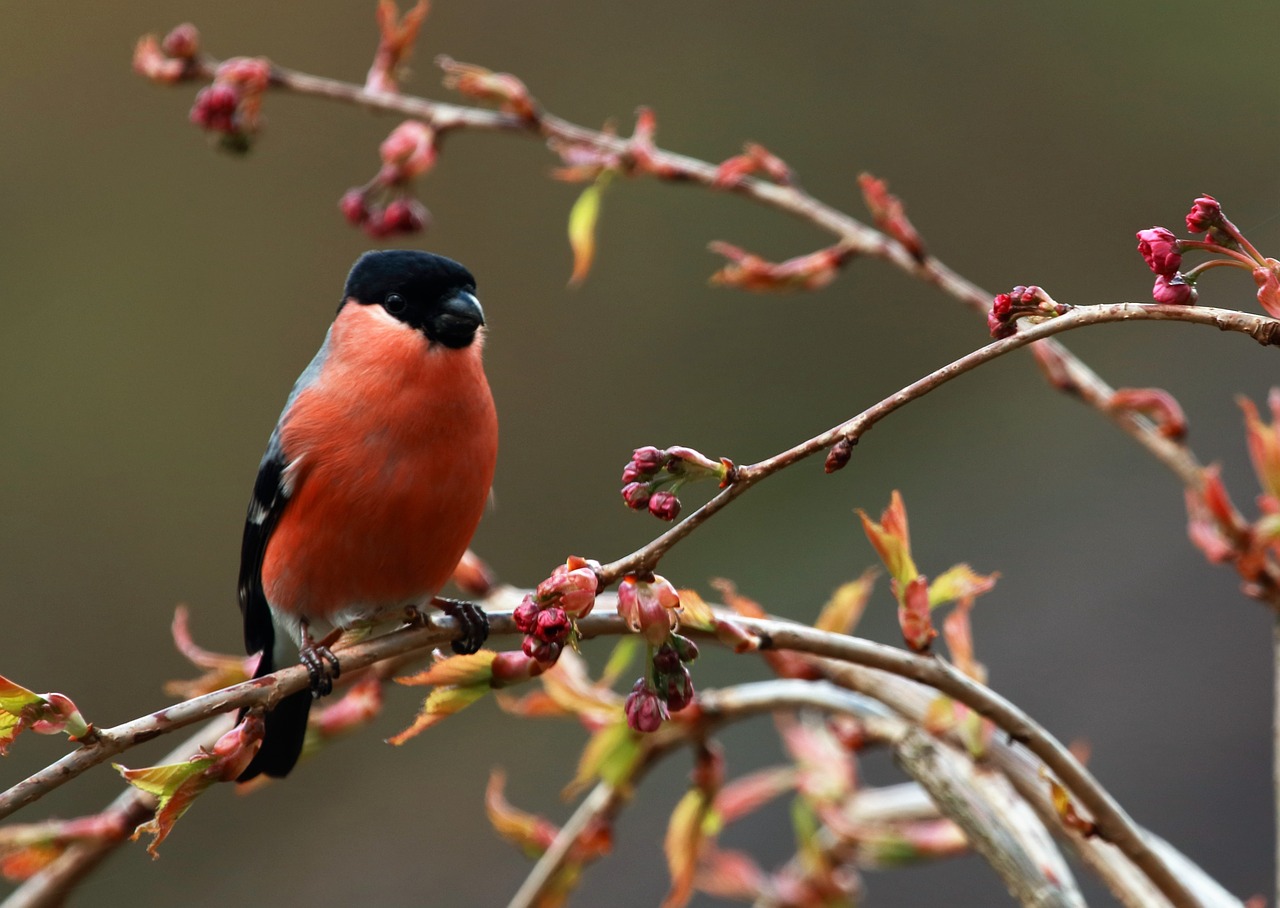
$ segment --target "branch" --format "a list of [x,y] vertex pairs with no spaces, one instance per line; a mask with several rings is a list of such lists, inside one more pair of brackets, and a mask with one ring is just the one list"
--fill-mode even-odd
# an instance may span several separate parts
[[[640,549],[601,568],[602,581],[607,584],[633,572],[654,568],[663,555],[682,539],[757,482],[844,439],[854,441],[886,416],[963,374],[1009,352],[1069,330],[1102,323],[1138,321],[1181,321],[1243,333],[1266,345],[1280,343],[1280,321],[1234,310],[1199,307],[1141,304],[1124,302],[1078,308],[1039,324],[1023,328],[1013,336],[990,343],[908,385],[849,420],[759,463],[738,468],[731,483],[703,506]],[[1201,482],[1198,465],[1183,446],[1153,431],[1148,441],[1162,452],[1177,453],[1178,472],[1185,482],[1197,488]],[[1129,419],[1127,415],[1107,408],[1108,415],[1117,420]]]
[[[173,705],[122,724],[101,730],[95,742],[81,747],[0,794],[0,820],[88,770],[141,743],[220,714],[253,706],[272,707],[287,695],[306,688],[309,683],[306,668],[296,664],[259,679],[244,682]],[[433,625],[426,628],[409,628],[365,641],[341,651],[344,684],[359,670],[374,663],[411,653],[425,653],[454,637],[456,622],[446,616],[432,617]],[[497,634],[515,634],[515,629],[508,615],[495,616]]]
[[[52,863],[25,881],[1,904],[0,908],[52,908],[63,904],[72,890],[108,856],[128,838],[121,836],[91,840],[72,845]],[[121,828],[128,830],[146,822],[154,814],[157,802],[155,797],[131,786],[125,789],[103,812],[121,817]],[[229,716],[216,718],[176,747],[159,763],[181,762],[202,748],[212,747],[219,737],[234,726]]]
[[855,716],[876,728],[872,733],[889,741],[900,766],[927,791],[940,812],[960,826],[971,844],[999,874],[1013,896],[1023,905],[1084,905],[1064,862],[1040,826],[1039,837],[1029,836],[1027,828],[1016,823],[1005,802],[983,787],[969,761],[887,710],[877,702],[827,683],[787,679],[746,684],[702,694],[699,701],[702,711],[714,720],[740,719],[754,714],[806,708]]
[[[1161,856],[1151,849],[1131,819],[1055,737],[998,693],[974,682],[937,657],[920,656],[882,644],[772,619],[734,618],[730,619],[760,637],[762,648],[787,649],[880,669],[927,685],[969,706],[1037,755],[1078,802],[1091,813],[1102,837],[1124,852],[1176,906],[1198,905]],[[292,666],[260,679],[228,687],[102,731],[98,742],[80,748],[0,795],[0,816],[4,816],[134,745],[220,713],[257,705],[267,707],[308,684],[305,668]],[[425,652],[452,638],[457,628],[452,620],[442,616],[429,628],[406,628],[341,650],[345,676],[380,660]],[[613,596],[602,595],[596,611],[578,623],[583,638],[627,633],[624,621],[609,609],[617,606]],[[491,613],[493,636],[519,635],[509,611]],[[493,601],[520,596],[520,591],[506,589]]]
[[[1084,906],[1084,901],[1070,876],[1063,877],[1050,871],[1051,867],[1065,869],[1065,864],[1034,814],[1029,815],[1031,830],[1019,825],[1026,818],[1007,801],[1021,802],[1006,786],[1003,799],[985,786],[971,762],[930,737],[918,728],[912,728],[895,748],[895,756],[902,768],[925,788],[944,814],[960,825],[974,849],[996,870],[1014,897],[1025,906]],[[1046,860],[1044,853],[1046,847],[1053,860]]]
[[[1059,830],[1063,840],[1108,886],[1114,896],[1127,908],[1153,908],[1170,903],[1141,871],[1117,850],[1096,838],[1086,839],[1063,828],[1040,773],[1042,764],[1012,739],[995,736],[987,744],[987,760],[1007,777],[1027,803],[1033,807],[1045,823]],[[824,658],[808,660],[824,676],[840,686],[867,694],[917,725],[925,722],[929,708],[936,696],[931,689],[907,678],[862,665]],[[1218,908],[1242,908],[1242,903],[1196,865],[1148,830],[1139,830],[1150,846],[1158,851],[1193,892],[1198,904]],[[953,732],[947,734],[958,746],[963,744]]]
[[917,655],[858,638],[826,633],[812,628],[779,621],[739,618],[737,622],[762,638],[762,647],[805,652],[880,669],[925,684],[972,708],[1037,756],[1079,803],[1091,813],[1100,836],[1123,852],[1175,906],[1190,908],[1201,904],[1165,860],[1150,847],[1139,829],[1117,802],[1054,736],[1004,697],[968,678],[940,658]]

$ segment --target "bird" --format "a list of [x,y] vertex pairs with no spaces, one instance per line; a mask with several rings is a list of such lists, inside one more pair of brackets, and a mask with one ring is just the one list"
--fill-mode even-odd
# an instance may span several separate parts
[[266,713],[262,746],[238,780],[288,775],[300,755],[312,700],[330,692],[341,665],[325,644],[339,631],[411,618],[422,621],[431,604],[456,618],[461,632],[451,645],[458,654],[477,652],[488,636],[488,618],[476,604],[437,596],[468,547],[490,497],[497,456],[498,426],[492,395],[481,361],[487,327],[472,273],[454,260],[418,250],[380,250],[363,254],[349,271],[337,313],[319,350],[293,386],[260,463],[244,527],[238,589],[247,653],[261,652],[255,679],[300,660],[308,668],[310,687],[285,697]]

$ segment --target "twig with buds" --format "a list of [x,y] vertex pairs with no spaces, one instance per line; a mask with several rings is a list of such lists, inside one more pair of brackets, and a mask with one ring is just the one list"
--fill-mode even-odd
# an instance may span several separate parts
[[[876,257],[929,284],[986,316],[993,295],[960,276],[927,252],[898,198],[889,193],[883,181],[864,173],[859,180],[878,230],[804,192],[786,163],[758,145],[748,145],[746,153],[717,165],[656,146],[652,113],[642,109],[635,136],[624,138],[605,130],[592,130],[551,114],[535,101],[518,78],[442,58],[450,85],[469,97],[500,105],[498,110],[462,106],[401,94],[393,83],[370,88],[268,64],[266,88],[325,98],[413,118],[433,133],[433,149],[450,130],[473,130],[511,133],[544,139],[569,165],[559,175],[570,180],[594,180],[606,171],[645,176],[738,194],[807,222],[838,238],[831,250],[771,270],[766,262],[730,247],[719,246],[737,260],[742,279],[720,280],[752,289],[815,288],[827,284],[838,269],[856,257]],[[1198,488],[1201,467],[1186,447],[1171,443],[1140,413],[1110,408],[1114,390],[1080,360],[1054,340],[1032,348],[1056,388],[1075,394],[1108,417],[1177,475],[1188,489]],[[222,62],[200,52],[198,36],[191,25],[181,25],[162,42],[150,35],[140,41],[133,60],[136,72],[163,84],[197,79],[228,83],[244,58]],[[348,219],[379,235],[424,226],[426,212],[403,196],[382,208],[368,208],[367,187],[344,197],[342,208]],[[213,123],[231,137],[230,147],[241,147],[246,133],[234,115]],[[1280,296],[1276,267],[1262,264],[1256,274],[1272,274],[1258,285],[1273,296]],[[382,46],[395,43],[397,23],[381,10]],[[233,110],[242,96],[224,93]],[[257,95],[251,96],[255,122]]]

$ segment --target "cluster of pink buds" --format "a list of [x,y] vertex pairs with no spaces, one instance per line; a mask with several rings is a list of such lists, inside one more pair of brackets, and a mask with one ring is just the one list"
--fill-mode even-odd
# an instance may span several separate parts
[[637,732],[646,733],[655,732],[671,713],[681,711],[692,703],[695,691],[687,665],[698,657],[698,649],[692,640],[674,633],[655,651],[651,650],[650,670],[645,677],[637,679],[625,702],[624,709],[628,725]]
[[[1138,250],[1156,277],[1152,295],[1157,304],[1193,305],[1197,299],[1196,280],[1205,271],[1214,267],[1230,266],[1250,271],[1257,288],[1257,299],[1266,312],[1274,317],[1280,317],[1280,261],[1263,256],[1225,215],[1219,202],[1206,194],[1196,199],[1185,219],[1187,231],[1193,234],[1205,234],[1203,239],[1182,239],[1166,228],[1157,226],[1137,232]],[[1186,271],[1181,270],[1183,253],[1192,250],[1204,251],[1217,256]]]
[[189,115],[191,121],[208,131],[219,134],[221,147],[231,151],[242,152],[248,151],[253,136],[261,126],[261,98],[271,81],[271,65],[265,58],[238,57],[225,61],[216,70],[213,83],[198,93]]
[[597,564],[572,555],[565,563],[556,567],[551,576],[541,582],[534,593],[527,594],[513,613],[513,620],[520,631],[526,635],[522,644],[524,655],[544,665],[554,664],[574,631],[574,621],[589,614],[594,605],[598,586]]
[[635,450],[622,475],[622,497],[627,506],[634,510],[646,510],[660,519],[673,522],[678,516],[682,505],[675,494],[684,483],[706,479],[715,479],[722,488],[734,480],[735,468],[731,461],[721,458],[717,463],[691,448],[676,446],[663,450],[650,445]]
[[1061,315],[1071,310],[1072,306],[1055,301],[1039,285],[1024,286],[1018,285],[1008,292],[995,295],[988,317],[988,326],[992,337],[999,340],[1016,334],[1018,319],[1029,318],[1037,321]]
[[411,234],[423,230],[430,222],[430,214],[424,205],[412,195],[413,182],[434,167],[438,152],[438,134],[431,125],[417,120],[407,120],[394,129],[380,146],[381,166],[377,175],[365,185],[348,190],[341,198],[339,206],[345,218],[354,226],[361,226],[371,237],[380,238],[398,234]]

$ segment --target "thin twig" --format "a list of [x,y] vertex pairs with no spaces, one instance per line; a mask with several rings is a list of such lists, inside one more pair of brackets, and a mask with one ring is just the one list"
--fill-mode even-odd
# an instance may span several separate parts
[[[696,511],[637,551],[602,567],[602,577],[606,583],[644,568],[652,569],[674,545],[757,482],[786,467],[827,449],[841,439],[855,440],[888,415],[968,371],[1019,348],[1069,330],[1102,323],[1137,321],[1181,321],[1244,333],[1265,344],[1280,343],[1280,322],[1263,316],[1214,308],[1140,304],[1128,302],[1078,308],[1045,322],[1020,329],[1016,335],[986,345],[908,385],[849,420],[761,462],[738,468],[733,482]],[[1171,446],[1182,452],[1179,463],[1189,456],[1184,447],[1156,434],[1161,449]],[[1186,466],[1195,473],[1194,483],[1200,483],[1198,468],[1192,458]]]
[[622,796],[618,787],[606,782],[599,782],[581,802],[559,831],[552,843],[538,859],[508,904],[508,908],[528,908],[537,904],[549,884],[564,865],[571,851],[583,833],[604,816],[613,812]]
[[685,736],[669,735],[663,737],[651,736],[640,756],[633,765],[625,781],[615,784],[602,781],[595,786],[560,829],[552,842],[535,863],[508,904],[507,908],[531,908],[539,904],[547,888],[565,864],[578,840],[596,824],[609,822],[629,799],[636,784],[659,759],[675,748],[690,743]]

